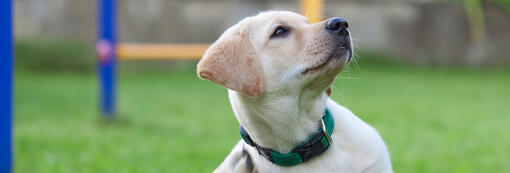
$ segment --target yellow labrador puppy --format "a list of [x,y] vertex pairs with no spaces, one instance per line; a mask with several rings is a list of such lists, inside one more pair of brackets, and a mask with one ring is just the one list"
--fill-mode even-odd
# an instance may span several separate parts
[[348,110],[329,98],[330,88],[337,74],[350,62],[352,55],[352,44],[347,22],[341,18],[332,18],[316,24],[309,24],[306,18],[296,13],[283,11],[269,11],[243,20],[225,31],[221,36],[207,51],[199,63],[197,71],[200,78],[209,80],[227,88],[233,111],[241,126],[241,140],[215,172],[257,172],[261,173],[278,172],[296,173],[301,172],[392,172],[389,154],[384,142],[376,130],[361,120]]

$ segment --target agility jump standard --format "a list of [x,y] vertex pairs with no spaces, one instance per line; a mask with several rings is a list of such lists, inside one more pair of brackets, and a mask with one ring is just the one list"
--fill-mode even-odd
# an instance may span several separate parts
[[[99,59],[98,71],[100,80],[100,97],[101,111],[104,116],[111,117],[115,114],[115,94],[116,66],[117,56],[121,59],[138,59],[142,58],[155,59],[199,59],[208,47],[208,44],[131,44],[123,43],[117,44],[116,31],[116,0],[98,0],[98,5],[100,6],[98,24],[98,40],[96,45],[96,49]],[[3,55],[0,59],[0,173],[11,173],[13,160],[12,151],[12,110],[13,104],[12,100],[13,72],[13,52],[12,0],[2,0],[0,3],[0,25],[0,51]],[[301,4],[302,14],[306,14],[312,24],[319,21],[323,15],[322,8],[323,0],[301,0]]]
[[[101,112],[105,117],[110,118],[114,117],[116,106],[116,64],[117,60],[141,59],[162,59],[166,60],[185,59],[192,59],[196,60],[201,58],[210,44],[151,44],[129,43],[118,43],[116,38],[117,28],[116,23],[117,19],[116,10],[117,4],[116,0],[97,0],[100,7],[98,18],[99,16],[98,39],[96,45],[96,49],[99,59],[99,65],[98,70],[99,74],[100,96],[100,102]],[[323,12],[323,0],[300,0],[301,13],[308,17],[310,23],[315,23],[322,20]]]
[[0,52],[3,54],[0,57],[0,173],[10,173],[12,169],[12,107],[13,65],[13,55],[12,51],[13,47],[12,34],[12,0],[4,0],[0,2]]

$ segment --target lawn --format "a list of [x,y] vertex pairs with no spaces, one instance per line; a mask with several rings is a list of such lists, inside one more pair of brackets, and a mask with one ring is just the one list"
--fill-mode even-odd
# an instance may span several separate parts
[[[155,68],[135,68],[137,62],[120,64],[118,118],[111,123],[100,118],[97,107],[97,83],[95,75],[90,73],[38,72],[18,69],[15,78],[15,172],[25,173],[94,172],[108,173],[131,172],[211,172],[223,159],[239,139],[238,125],[231,110],[225,89],[196,78],[193,62],[169,66],[159,65]],[[421,68],[377,62],[367,63],[361,61],[358,66],[352,66],[335,81],[332,98],[350,109],[368,123],[377,128],[388,145],[395,172],[506,172],[510,167],[510,70],[473,70],[442,68]]]

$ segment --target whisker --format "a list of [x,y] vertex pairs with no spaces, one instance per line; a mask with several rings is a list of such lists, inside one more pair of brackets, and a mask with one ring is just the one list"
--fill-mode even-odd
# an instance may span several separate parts
[[[305,15],[307,18],[310,11],[310,9],[313,7],[309,4],[307,4],[308,6],[307,10],[305,11]],[[312,0],[311,4],[312,3],[313,5],[314,0]]]
[[339,99],[344,99],[344,97],[341,90],[339,90],[336,86],[332,86],[332,87],[334,90],[332,91],[332,95],[335,93],[339,93],[337,94],[336,94]]
[[337,76],[336,79],[341,79],[356,80],[360,80],[362,79],[357,77],[343,76]]
[[365,51],[359,47],[356,40],[353,39],[353,48],[354,46],[353,53],[353,57],[352,62],[353,60],[353,64],[358,72],[360,69],[358,61],[359,58],[360,60],[360,57],[358,53],[358,49],[360,51]]

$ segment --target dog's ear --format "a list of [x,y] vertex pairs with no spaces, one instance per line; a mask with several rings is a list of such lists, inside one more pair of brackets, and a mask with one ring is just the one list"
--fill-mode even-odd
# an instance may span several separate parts
[[229,32],[219,38],[215,43],[210,46],[200,61],[197,66],[197,73],[200,78],[209,80],[227,88],[237,91],[249,96],[258,97],[264,92],[265,86],[265,81],[263,76],[263,72],[261,64],[250,42],[244,32]]

